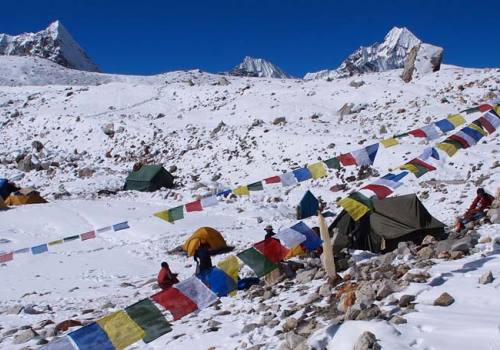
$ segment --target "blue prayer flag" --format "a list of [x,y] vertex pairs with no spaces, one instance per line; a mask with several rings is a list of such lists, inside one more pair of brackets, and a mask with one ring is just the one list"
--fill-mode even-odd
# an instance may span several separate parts
[[48,251],[48,246],[47,244],[43,244],[31,248],[31,250],[32,254],[36,255],[37,254],[41,254]]
[[435,148],[433,146],[431,156],[432,157],[437,160],[441,159],[440,158],[439,154]]
[[366,151],[367,152],[372,164],[375,160],[378,151],[379,145],[379,143],[378,143],[367,146],[365,149]]
[[305,181],[312,178],[310,177],[312,177],[310,172],[309,169],[304,167],[293,171],[293,173],[296,178],[299,182]]
[[216,197],[217,196],[219,196],[226,197],[232,193],[232,191],[233,190],[230,189],[217,193]]
[[80,350],[115,350],[115,348],[112,344],[107,335],[99,326],[96,322],[91,324],[83,327],[73,332],[69,333],[69,335],[76,344]]
[[128,226],[128,221],[124,221],[126,222],[123,222],[116,224],[112,226],[114,231],[118,231],[130,228],[129,224]]
[[401,180],[403,178],[409,173],[405,171],[404,171],[400,173],[396,175],[396,174],[389,173],[382,177],[382,179],[385,179],[397,182]]
[[454,130],[455,126],[447,119],[442,119],[442,120],[435,122],[435,125],[444,133]]
[[467,135],[473,138],[476,142],[480,140],[483,136],[480,132],[469,127],[466,127],[460,130],[465,133]]
[[228,275],[222,270],[214,266],[212,269],[202,272],[196,276],[219,297],[226,296],[231,292],[237,289],[237,285],[234,279]]
[[295,230],[301,233],[306,236],[306,240],[302,244],[306,249],[310,251],[313,251],[322,245],[322,240],[318,237],[316,233],[305,224],[302,222],[300,222],[291,227],[291,229]]

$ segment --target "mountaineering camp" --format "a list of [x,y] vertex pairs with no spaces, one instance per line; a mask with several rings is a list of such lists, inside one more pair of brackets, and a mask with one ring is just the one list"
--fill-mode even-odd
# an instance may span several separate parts
[[[251,293],[263,287],[270,290],[287,281],[302,280],[304,274],[314,266],[316,271],[324,271],[318,278],[323,279],[345,307],[355,309],[356,282],[351,275],[353,254],[358,251],[364,251],[374,255],[391,254],[406,249],[430,249],[433,245],[458,244],[475,239],[471,234],[479,227],[498,220],[500,198],[479,187],[467,211],[456,218],[456,226],[450,228],[433,216],[433,208],[426,208],[415,193],[395,194],[396,190],[406,182],[423,176],[450,162],[457,153],[475,146],[480,140],[486,142],[500,125],[500,105],[485,104],[462,111],[466,116],[480,113],[480,117],[470,121],[461,114],[454,114],[438,121],[361,148],[243,185],[223,189],[211,195],[148,214],[149,220],[160,220],[167,225],[174,225],[186,218],[208,211],[213,207],[237,205],[239,199],[264,191],[269,187],[287,189],[301,183],[313,183],[319,179],[328,179],[347,167],[356,167],[363,170],[373,168],[380,147],[389,148],[399,144],[405,138],[426,140],[420,154],[383,175],[362,183],[335,202],[327,202],[314,194],[314,186],[307,190],[295,207],[295,222],[285,228],[271,221],[261,223],[261,239],[250,246],[231,246],[227,242],[231,240],[231,233],[222,231],[217,227],[194,227],[183,243],[176,248],[165,253],[162,261],[154,262],[159,268],[155,293],[146,298],[130,300],[130,305],[76,329],[60,334],[42,348],[46,350],[65,349],[122,349],[139,341],[150,343],[175,329],[183,317],[217,305],[221,298],[240,298],[241,293]],[[89,241],[120,231],[133,230],[137,217],[81,233],[77,233],[54,240],[1,253],[0,263],[11,264],[29,253],[42,259],[60,244],[85,244]],[[126,176],[123,191],[155,192],[162,188],[175,188],[175,177],[161,165],[138,163]],[[0,179],[0,208],[6,212],[25,205],[45,206],[48,202],[35,189],[19,187],[14,180]],[[173,257],[180,258],[192,267],[192,276],[182,279],[169,262]],[[468,248],[460,250],[441,250],[440,259],[459,259],[470,253]],[[350,317],[357,319],[365,310],[373,310],[374,305],[365,305]],[[445,137],[442,141],[436,142],[441,136]],[[113,238],[120,240],[119,234]]]

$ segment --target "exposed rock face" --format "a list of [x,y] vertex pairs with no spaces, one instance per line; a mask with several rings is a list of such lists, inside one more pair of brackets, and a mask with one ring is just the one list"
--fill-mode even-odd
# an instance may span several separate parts
[[[413,66],[424,74],[425,72],[438,70],[441,64],[443,49],[429,44],[425,44],[406,28],[393,27],[386,35],[383,42],[374,44],[367,47],[361,47],[353,53],[335,70],[325,70],[313,73],[307,73],[303,78],[307,80],[314,79],[339,78],[359,75],[364,73],[377,72],[403,68],[413,49],[413,53],[410,62],[414,62]],[[414,49],[417,45],[419,49]]]
[[414,75],[421,76],[428,73],[438,71],[441,65],[443,54],[443,48],[428,44],[422,43],[412,48],[404,64],[404,70],[402,76],[403,81],[407,82],[411,81]]
[[291,76],[272,63],[261,58],[254,58],[246,56],[242,62],[231,71],[230,70],[229,75],[238,76],[256,77],[279,78],[293,78]]
[[0,34],[0,55],[23,56],[32,56],[44,58],[66,67],[79,70],[97,72],[98,68],[65,28],[59,21],[55,21],[45,29],[35,33],[25,33],[15,36],[4,34]]

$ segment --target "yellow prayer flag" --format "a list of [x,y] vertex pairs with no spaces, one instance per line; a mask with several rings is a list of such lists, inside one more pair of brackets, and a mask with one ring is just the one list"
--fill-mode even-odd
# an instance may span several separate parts
[[241,185],[243,186],[239,186],[233,190],[233,194],[237,195],[238,196],[249,195],[249,191],[248,186],[244,185],[245,186]]
[[63,241],[65,240],[62,239],[58,240],[52,241],[48,243],[48,246],[51,246],[61,244],[65,242]]
[[116,349],[121,350],[145,337],[145,333],[128,315],[125,311],[121,310],[102,318],[96,322],[106,333]]
[[289,251],[285,257],[284,256],[284,260],[287,260],[293,258],[293,257],[303,255],[305,252],[301,245],[297,245],[297,246],[289,250]]
[[419,172],[419,170],[415,165],[407,163],[400,167],[400,169],[404,170],[408,170],[413,173],[415,174]]
[[454,114],[456,115],[451,115],[446,118],[455,126],[453,127],[457,127],[460,125],[465,123],[465,121],[464,117],[459,114]]
[[339,201],[338,204],[339,205],[344,208],[349,215],[356,221],[363,217],[366,213],[370,211],[370,209],[365,205],[351,198],[347,197]]
[[398,140],[394,138],[388,138],[381,141],[379,142],[386,148],[388,148],[398,144]]
[[458,149],[454,146],[452,144],[446,143],[439,143],[435,146],[438,148],[442,150],[447,153],[449,157],[451,157],[456,153]]
[[468,127],[477,131],[483,135],[484,136],[488,135],[487,134],[484,130],[485,129],[483,129],[477,125],[473,123],[471,123]]
[[323,163],[321,162],[316,162],[318,163],[311,164],[307,166],[307,167],[311,174],[313,179],[317,179],[323,177],[327,175],[327,172],[325,167]]
[[163,211],[157,212],[153,214],[155,216],[159,218],[168,222],[170,222],[169,219],[168,209]]
[[495,112],[499,115],[500,115],[500,105],[495,105],[494,108]]
[[218,263],[218,267],[222,270],[228,275],[236,281],[237,281],[240,268],[240,265],[238,259],[233,254],[225,259]]

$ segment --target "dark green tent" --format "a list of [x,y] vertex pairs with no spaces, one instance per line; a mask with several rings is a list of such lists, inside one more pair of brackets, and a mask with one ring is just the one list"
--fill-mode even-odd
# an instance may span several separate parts
[[143,165],[138,171],[132,171],[128,176],[124,188],[126,190],[149,191],[155,191],[163,187],[172,188],[174,179],[172,175],[168,172],[160,165]]
[[342,211],[329,227],[330,235],[333,235],[333,229],[338,228],[339,232],[333,243],[335,252],[345,248],[368,250],[375,252],[390,251],[396,248],[399,242],[406,241],[412,241],[419,244],[426,235],[439,236],[443,234],[445,225],[433,217],[414,194],[388,198],[381,200],[373,199],[373,211],[368,213],[357,222],[353,220],[347,212]]

